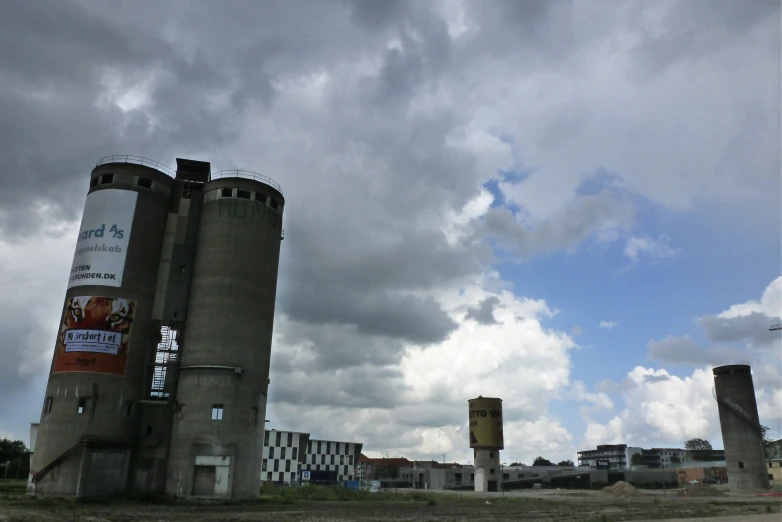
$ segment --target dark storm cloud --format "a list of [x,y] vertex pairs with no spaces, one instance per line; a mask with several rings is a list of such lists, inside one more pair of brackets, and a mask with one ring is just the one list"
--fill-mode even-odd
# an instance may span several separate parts
[[760,348],[769,346],[779,341],[779,331],[769,331],[769,327],[779,320],[758,312],[753,312],[747,315],[731,318],[724,318],[712,315],[703,317],[698,320],[711,341],[722,342],[750,341],[754,347]]
[[294,404],[298,406],[339,406],[345,408],[390,408],[401,404],[403,395],[408,389],[403,380],[399,369],[373,366],[365,366],[321,373],[307,374],[302,372],[285,375],[272,374],[268,401]]
[[328,371],[366,365],[379,366],[388,366],[398,364],[403,353],[404,344],[399,338],[361,335],[355,326],[328,324],[309,324],[301,322],[294,322],[290,324],[281,323],[281,343],[287,346],[294,347],[304,350],[303,354],[291,351],[274,351],[272,357],[272,365],[276,372],[291,373],[296,370],[311,372]]
[[[667,11],[664,18],[658,23],[660,30],[654,34],[644,30],[635,46],[635,52],[638,59],[636,63],[646,76],[658,75],[675,62],[686,61],[693,63],[736,43],[736,35],[746,35],[770,20],[778,21],[780,16],[780,2],[776,0],[751,0],[740,2],[729,0],[714,0],[707,4],[693,1],[678,2],[674,9]],[[644,3],[637,3],[631,13],[630,20],[641,13]]]
[[494,316],[494,310],[500,303],[500,299],[496,296],[492,296],[481,301],[477,307],[469,309],[466,315],[466,318],[472,319],[483,325],[487,325],[498,324]]
[[498,207],[490,209],[476,227],[479,235],[485,234],[494,238],[502,245],[521,258],[529,258],[542,252],[552,252],[579,244],[605,227],[614,227],[627,224],[633,215],[632,207],[611,197],[606,191],[597,195],[581,196],[568,206],[563,208],[553,219],[543,222],[531,229],[519,224],[510,210]]
[[676,364],[684,364],[696,366],[723,364],[732,361],[740,360],[748,356],[743,351],[719,347],[711,349],[701,347],[688,336],[681,337],[669,336],[661,341],[652,340],[647,345],[647,354],[650,359],[663,363]]

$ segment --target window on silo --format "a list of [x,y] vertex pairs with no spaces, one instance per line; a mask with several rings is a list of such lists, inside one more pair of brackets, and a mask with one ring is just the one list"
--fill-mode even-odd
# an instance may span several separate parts
[[138,177],[137,180],[136,184],[138,187],[145,188],[152,188],[152,180],[149,178]]
[[130,417],[132,410],[132,401],[124,401],[122,407],[122,415],[125,417]]
[[739,469],[744,469],[744,463],[740,461],[738,464],[739,464]]
[[229,188],[222,188],[220,192],[220,196],[225,198],[229,198],[232,197],[233,193],[233,189]]
[[271,198],[270,197],[269,204],[269,205],[272,209],[277,210],[278,210],[279,206],[279,204],[275,199]]
[[267,198],[267,196],[256,192],[255,195],[255,200],[263,204],[266,204]]
[[53,403],[53,398],[54,397],[50,396],[46,398],[44,408],[44,412],[45,414],[49,414],[51,412]]
[[114,176],[116,176],[113,173],[109,174],[104,174],[100,176],[100,184],[103,185],[108,184],[112,184],[114,181]]
[[247,199],[247,200],[251,199],[251,192],[247,190],[237,189],[236,197],[242,199]]
[[96,177],[91,179],[90,184],[91,187],[94,187],[98,185],[99,179],[100,178]]
[[222,420],[223,418],[224,407],[223,404],[213,404],[212,407],[211,419],[214,420]]
[[86,406],[86,399],[84,398],[80,398],[78,402],[77,413],[80,414],[84,413]]

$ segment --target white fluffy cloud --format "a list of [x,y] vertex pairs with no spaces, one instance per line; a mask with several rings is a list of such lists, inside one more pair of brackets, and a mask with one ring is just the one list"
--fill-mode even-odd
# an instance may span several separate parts
[[764,291],[760,300],[752,300],[732,306],[728,309],[720,313],[717,317],[724,319],[734,319],[749,316],[755,313],[762,314],[772,319],[777,319],[782,320],[782,275],[770,283]]
[[599,327],[603,329],[610,330],[614,328],[614,327],[618,325],[618,323],[613,321],[602,321],[599,323]]
[[642,446],[682,446],[686,440],[695,437],[704,438],[714,442],[719,436],[716,401],[712,398],[713,377],[708,369],[696,369],[691,376],[680,378],[662,369],[657,370],[638,366],[628,373],[626,379],[619,384],[624,409],[606,423],[588,422],[584,439],[586,447],[613,442],[619,442]]
[[[274,355],[276,372],[272,387],[273,410],[281,417],[273,420],[281,426],[296,425],[301,408],[309,408],[300,400],[320,401],[320,407],[334,416],[334,435],[341,430],[341,421],[348,425],[347,432],[365,441],[367,452],[381,448],[404,456],[434,458],[445,453],[451,460],[468,461],[470,457],[466,430],[467,400],[479,395],[502,397],[505,422],[506,450],[503,459],[532,461],[539,453],[553,459],[573,458],[572,436],[557,420],[550,417],[546,406],[551,400],[565,396],[603,408],[613,406],[605,394],[587,394],[581,382],[569,393],[570,362],[569,353],[576,346],[568,334],[544,328],[541,322],[554,314],[544,301],[516,297],[509,291],[492,292],[475,283],[438,292],[435,297],[458,326],[444,342],[424,348],[411,344],[402,347],[398,358],[381,367],[361,366],[351,369],[317,371],[305,362],[316,357],[317,346],[286,345],[282,333]],[[484,323],[470,319],[465,313],[488,299],[495,299],[494,316],[497,321]],[[304,393],[308,382],[316,383],[320,392]],[[279,398],[296,396],[297,405]],[[286,388],[287,383],[300,388],[296,394]],[[280,365],[279,361],[290,357],[291,364]],[[283,322],[283,328],[296,327]]]
[[668,245],[668,239],[665,235],[656,240],[649,237],[640,237],[632,236],[627,239],[624,250],[625,255],[633,262],[637,262],[644,257],[650,259],[659,259],[673,256],[678,251]]

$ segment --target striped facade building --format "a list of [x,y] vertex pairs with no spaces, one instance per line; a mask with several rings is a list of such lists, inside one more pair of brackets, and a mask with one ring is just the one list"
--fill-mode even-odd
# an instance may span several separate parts
[[358,480],[357,465],[363,444],[352,442],[311,439],[309,433],[269,430],[265,430],[261,482],[274,482],[294,484],[299,482],[301,471],[337,471],[337,481]]

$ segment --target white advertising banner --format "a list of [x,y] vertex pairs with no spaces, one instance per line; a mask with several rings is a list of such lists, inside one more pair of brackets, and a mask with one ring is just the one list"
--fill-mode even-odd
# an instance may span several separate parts
[[119,287],[121,285],[131,230],[137,199],[137,192],[126,190],[109,189],[96,191],[88,195],[80,229],[69,281],[68,288],[86,285],[93,285]]

